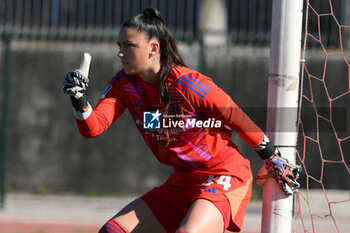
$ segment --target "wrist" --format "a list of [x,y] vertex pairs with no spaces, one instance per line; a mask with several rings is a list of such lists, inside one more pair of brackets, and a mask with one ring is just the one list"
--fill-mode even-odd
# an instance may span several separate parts
[[77,120],[83,121],[89,118],[92,113],[93,110],[91,105],[88,103],[87,107],[84,110],[84,112],[77,111],[73,106],[72,109],[74,115]]
[[272,158],[272,156],[274,156],[276,149],[270,142],[263,150],[257,151],[256,149],[256,151],[259,155],[261,158],[262,159],[264,160]]
[[79,112],[83,112],[86,111],[86,110],[88,106],[87,98],[86,94],[84,94],[79,98],[77,98],[70,96],[71,102],[74,109]]
[[271,157],[276,151],[276,150],[275,146],[271,143],[266,135],[264,135],[264,138],[262,140],[254,149],[259,155],[261,158],[261,159],[265,160]]

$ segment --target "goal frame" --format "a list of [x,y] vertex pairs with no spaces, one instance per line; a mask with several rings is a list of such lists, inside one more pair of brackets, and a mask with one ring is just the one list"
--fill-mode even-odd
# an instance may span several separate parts
[[[295,150],[297,138],[297,128],[299,96],[299,90],[302,28],[303,6],[303,0],[273,0],[272,14],[270,56],[268,98],[268,106],[266,128],[266,133],[272,143],[277,146],[281,152],[282,156],[288,159],[290,163],[295,163]],[[281,192],[274,179],[270,178],[264,185],[263,194],[262,220],[261,229],[261,233],[292,233],[293,211],[293,196],[287,196]]]

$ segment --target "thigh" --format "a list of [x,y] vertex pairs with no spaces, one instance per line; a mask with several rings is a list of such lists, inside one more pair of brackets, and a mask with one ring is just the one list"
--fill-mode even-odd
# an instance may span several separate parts
[[221,213],[213,203],[205,199],[198,199],[194,201],[185,218],[181,224],[177,232],[190,232],[211,233],[224,233],[224,222],[223,217]]
[[126,230],[131,233],[146,233],[150,232],[155,233],[164,233],[166,232],[163,227],[146,204],[140,197],[129,204],[125,207],[117,214],[113,218]]

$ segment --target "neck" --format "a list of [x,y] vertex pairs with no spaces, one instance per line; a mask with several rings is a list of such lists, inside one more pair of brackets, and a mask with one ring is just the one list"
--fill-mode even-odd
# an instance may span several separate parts
[[150,69],[146,71],[139,74],[140,78],[146,82],[147,83],[152,83],[157,80],[158,77],[160,72],[160,64],[157,64]]

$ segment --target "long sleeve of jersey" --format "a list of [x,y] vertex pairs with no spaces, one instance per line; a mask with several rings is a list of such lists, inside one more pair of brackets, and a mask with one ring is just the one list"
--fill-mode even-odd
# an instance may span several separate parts
[[88,110],[83,113],[78,112],[73,109],[73,112],[80,132],[84,137],[89,138],[95,137],[103,133],[124,111],[126,107],[123,97],[120,93],[120,91],[116,85],[112,89],[112,84],[117,81],[115,77],[107,86],[102,98],[101,99],[94,109],[93,109],[89,103]]
[[195,107],[195,108],[204,113],[209,117],[211,117],[221,121],[223,125],[225,125],[235,130],[248,145],[255,147],[261,143],[264,137],[264,133],[243,111],[229,96],[210,79],[197,73],[193,73],[191,74],[183,75],[176,81],[181,84],[180,87],[189,100]]

